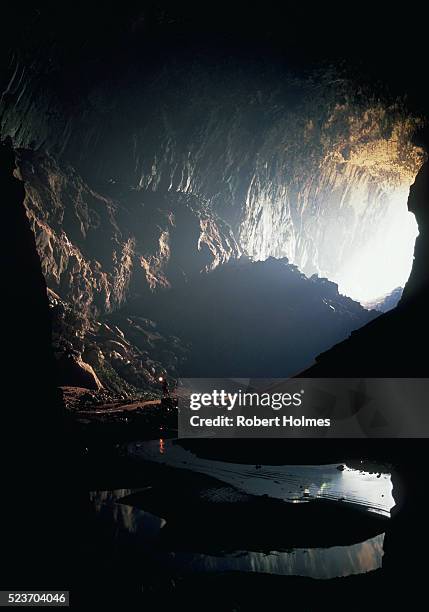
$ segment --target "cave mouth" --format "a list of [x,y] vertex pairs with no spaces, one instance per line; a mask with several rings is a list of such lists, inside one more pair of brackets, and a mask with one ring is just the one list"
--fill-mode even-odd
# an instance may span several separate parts
[[418,235],[418,224],[407,206],[409,191],[420,166],[419,150],[404,139],[403,147],[412,153],[413,160],[411,164],[404,163],[402,152],[397,148],[392,151],[392,142],[380,140],[375,148],[357,150],[351,164],[348,159],[330,161],[319,171],[316,179],[306,178],[296,194],[288,183],[280,193],[271,187],[265,188],[265,193],[248,194],[246,215],[240,230],[240,241],[246,253],[255,261],[263,261],[271,257],[279,259],[286,258],[309,278],[314,274],[337,284],[340,293],[369,308],[396,290],[405,286],[412,268],[415,241]]
[[404,287],[409,277],[412,267],[415,241],[418,235],[418,226],[414,215],[407,210],[407,201],[409,188],[402,188],[393,193],[390,202],[389,210],[384,219],[371,234],[367,242],[362,249],[350,249],[349,256],[337,272],[330,275],[330,279],[338,284],[339,292],[352,298],[364,305],[387,295],[397,288]]
[[[251,257],[258,262],[272,256],[280,258],[285,256],[309,277],[314,273],[331,281],[337,283],[339,292],[365,305],[384,297],[396,289],[404,287],[409,277],[412,266],[415,241],[418,235],[418,226],[414,215],[407,210],[409,186],[405,185],[392,192],[385,202],[386,210],[382,217],[374,224],[369,214],[363,223],[367,225],[362,234],[368,239],[355,241],[352,238],[348,244],[340,246],[342,254],[336,267],[330,266],[325,268],[303,265],[299,257],[293,258],[286,243],[283,254],[276,249],[274,253],[270,253],[269,244],[275,244],[275,239],[269,239],[269,232],[264,231],[268,238],[266,246],[260,243],[258,250],[251,250]],[[323,234],[324,239],[317,246],[318,257],[323,261],[329,259],[336,245],[342,245],[344,231],[336,224],[333,228],[328,228]],[[272,231],[277,231],[273,226]]]

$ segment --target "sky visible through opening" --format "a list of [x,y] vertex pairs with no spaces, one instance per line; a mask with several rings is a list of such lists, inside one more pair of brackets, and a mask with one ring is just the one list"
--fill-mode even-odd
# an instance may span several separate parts
[[389,213],[361,251],[355,252],[330,280],[337,282],[341,293],[361,302],[369,302],[389,293],[397,287],[404,287],[410,275],[413,259],[415,240],[418,235],[418,226],[414,215],[407,210],[408,187],[399,190],[393,195]]
[[[313,237],[317,244],[318,261],[318,276],[337,283],[339,292],[365,305],[384,297],[399,287],[404,287],[409,277],[413,261],[415,240],[418,235],[418,226],[414,215],[408,211],[407,204],[409,189],[409,181],[392,190],[383,202],[377,201],[370,202],[369,211],[372,206],[386,206],[385,214],[379,216],[370,214],[360,216],[356,210],[357,220],[352,224],[346,221],[332,221],[332,217],[321,214],[316,220],[316,224],[322,224],[322,231]],[[291,243],[286,240],[282,243],[279,223],[273,223],[274,215],[269,211],[278,209],[278,205],[265,208],[269,214],[260,217],[260,222],[254,235],[245,246],[254,260],[264,260],[271,256],[278,258],[285,256],[302,271],[306,272]],[[359,206],[360,202],[359,190],[353,197],[354,205]],[[323,261],[331,261],[330,269],[323,269]],[[323,229],[326,225],[330,228],[328,235]]]

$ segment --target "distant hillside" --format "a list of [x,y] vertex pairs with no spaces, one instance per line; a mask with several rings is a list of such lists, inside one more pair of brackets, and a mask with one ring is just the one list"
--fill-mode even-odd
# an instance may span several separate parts
[[402,295],[403,287],[396,287],[393,291],[378,298],[370,302],[361,303],[366,309],[371,310],[376,310],[380,312],[387,312],[392,309],[396,307]]

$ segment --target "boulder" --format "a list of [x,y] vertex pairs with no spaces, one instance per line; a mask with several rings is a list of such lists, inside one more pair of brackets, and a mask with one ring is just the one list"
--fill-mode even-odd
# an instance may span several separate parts
[[91,365],[82,360],[81,356],[71,355],[64,355],[57,361],[58,371],[58,381],[60,386],[72,386],[81,387],[87,389],[99,390],[103,388],[103,386]]

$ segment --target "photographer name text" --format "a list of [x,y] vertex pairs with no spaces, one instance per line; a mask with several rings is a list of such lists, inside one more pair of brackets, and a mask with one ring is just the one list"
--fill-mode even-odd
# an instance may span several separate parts
[[228,416],[220,415],[212,418],[202,417],[198,415],[194,415],[190,417],[190,423],[191,427],[210,428],[241,427],[260,428],[287,427],[299,428],[300,427],[331,427],[331,420],[328,418],[310,418],[302,416],[298,417],[289,415],[285,415],[266,418],[255,416],[246,417],[242,415]]

